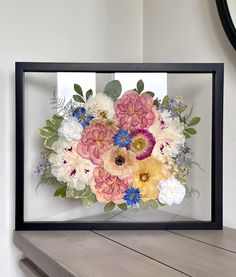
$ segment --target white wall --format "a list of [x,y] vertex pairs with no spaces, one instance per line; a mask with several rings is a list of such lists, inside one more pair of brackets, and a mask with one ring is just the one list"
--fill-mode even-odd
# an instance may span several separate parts
[[11,0],[6,1],[0,0],[0,83],[1,107],[0,111],[1,127],[0,143],[1,147],[0,171],[1,181],[0,206],[0,218],[1,222],[0,235],[0,276],[13,277],[22,276],[17,267],[17,257],[19,253],[12,244],[12,235],[14,215],[14,85],[14,61],[37,61],[110,62],[141,62],[144,55],[144,61],[157,62],[225,62],[225,110],[224,139],[224,225],[236,228],[236,203],[235,199],[236,189],[234,180],[236,176],[234,157],[236,153],[236,127],[233,121],[236,116],[236,109],[232,106],[236,99],[235,89],[236,85],[235,73],[236,61],[235,52],[225,35],[218,16],[214,0],[87,0],[53,0],[49,1]]
[[224,94],[225,92],[224,113],[224,225],[229,227],[236,228],[236,200],[235,202],[236,188],[235,182],[236,176],[235,164],[236,146],[236,125],[235,121],[236,115],[236,108],[233,106],[236,101],[236,80],[235,76],[236,62],[236,53],[226,36],[220,21],[214,0],[144,0],[144,62],[221,62],[225,63],[225,75]]
[[12,244],[12,231],[14,227],[14,154],[15,150],[14,145],[14,61],[47,61],[100,62],[122,62],[126,61],[133,62],[142,61],[142,0],[136,0],[69,0],[52,0],[48,1],[14,0],[0,0],[0,101],[1,105],[0,112],[1,127],[0,132],[1,157],[0,162],[1,190],[0,197],[0,218],[1,222],[0,233],[0,276],[11,277],[18,277],[22,276],[17,266],[17,258],[20,254]]

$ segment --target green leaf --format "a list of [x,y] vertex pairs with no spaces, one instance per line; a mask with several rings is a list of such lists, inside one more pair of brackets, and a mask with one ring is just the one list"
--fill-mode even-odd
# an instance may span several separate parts
[[198,134],[197,133],[197,131],[193,128],[189,128],[185,129],[186,132],[192,135]]
[[159,103],[159,102],[158,98],[156,98],[153,103],[153,105],[155,105],[158,109]]
[[93,94],[93,93],[92,89],[89,89],[86,93],[86,100],[88,100],[90,96],[94,95]]
[[105,94],[114,100],[116,100],[121,94],[122,88],[121,84],[118,80],[115,80],[111,81],[107,84],[106,85],[104,91]]
[[46,120],[46,127],[50,128],[56,131],[57,131],[56,127],[55,126],[50,120]]
[[106,212],[110,212],[111,211],[115,208],[116,204],[112,202],[110,202],[106,204],[104,208],[105,213]]
[[51,137],[55,135],[57,135],[57,131],[53,130],[54,129],[45,128],[41,128],[39,129],[40,133],[40,134],[43,138],[47,138]]
[[65,187],[62,187],[58,189],[54,192],[54,196],[57,197],[59,196],[63,198],[64,197],[66,197],[66,192],[67,186],[63,186]]
[[201,118],[199,117],[194,117],[190,122],[188,126],[192,126],[196,125],[200,122]]
[[80,96],[78,95],[73,95],[73,99],[78,102],[83,103],[85,103],[84,99]]
[[187,106],[188,105],[184,105],[184,107],[180,109],[174,109],[174,112],[177,114],[181,114],[182,113],[186,110]]
[[162,103],[163,108],[167,108],[169,105],[169,98],[167,95],[163,98]]
[[143,209],[147,209],[151,208],[154,209],[158,208],[158,202],[155,200],[150,200],[145,202],[141,200],[139,203],[140,208]]
[[91,207],[93,204],[97,202],[97,200],[95,194],[91,193],[87,198],[83,198],[82,201],[83,205],[87,208]]
[[44,144],[45,147],[49,149],[52,149],[52,146],[54,142],[58,140],[58,136],[56,135],[49,137],[45,139]]
[[140,93],[144,90],[144,82],[140,79],[137,83],[137,88],[136,88],[139,94]]
[[186,139],[192,138],[191,137],[191,135],[189,133],[185,132],[182,133],[184,134]]
[[155,95],[156,94],[150,91],[147,91],[143,93],[150,95],[152,98],[155,96]]
[[81,87],[79,86],[81,85],[75,84],[74,83],[74,88],[75,92],[81,96],[83,99],[83,92]]
[[46,150],[41,152],[41,155],[45,157],[49,157],[51,154],[56,153],[51,149],[46,149]]
[[167,205],[162,203],[161,203],[157,198],[157,202],[160,207],[165,207]]
[[127,204],[125,203],[121,203],[123,204],[118,204],[118,206],[121,210],[126,211],[128,210]]

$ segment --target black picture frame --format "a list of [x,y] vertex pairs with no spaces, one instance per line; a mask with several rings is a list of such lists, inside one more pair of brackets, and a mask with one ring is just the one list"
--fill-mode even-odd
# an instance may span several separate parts
[[228,38],[235,50],[236,50],[236,29],[230,13],[229,8],[227,2],[227,0],[216,0],[216,3],[219,15],[225,32]]
[[[168,230],[184,229],[188,230],[193,229],[222,229],[222,164],[223,142],[223,83],[224,65],[221,63],[49,63],[27,62],[16,62],[15,67],[15,79],[16,93],[15,97],[16,143],[16,153],[15,206],[15,230],[104,230],[108,229],[112,230],[116,229],[125,230],[129,230],[133,229],[137,230],[156,229]],[[179,74],[188,73],[202,74],[203,73],[212,74],[212,140],[211,151],[212,155],[211,160],[211,216],[211,221],[192,221],[170,222],[131,223],[121,222],[44,222],[25,222],[24,219],[24,122],[23,118],[24,110],[24,75],[28,72],[78,72],[97,72],[101,73],[120,72],[163,72]]]

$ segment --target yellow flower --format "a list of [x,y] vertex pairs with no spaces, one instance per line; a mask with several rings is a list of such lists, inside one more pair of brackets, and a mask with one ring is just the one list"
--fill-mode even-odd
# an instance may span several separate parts
[[165,169],[162,163],[157,159],[151,156],[151,157],[145,159],[140,161],[137,161],[138,166],[136,172],[134,173],[134,177],[135,181],[132,187],[137,188],[139,188],[141,196],[141,201],[145,202],[149,200],[153,200],[157,199],[159,192],[158,188],[160,180],[168,178],[169,175]]

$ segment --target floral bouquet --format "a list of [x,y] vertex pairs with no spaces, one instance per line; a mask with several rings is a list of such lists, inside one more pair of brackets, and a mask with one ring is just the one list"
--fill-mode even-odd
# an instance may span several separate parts
[[187,179],[192,163],[192,152],[186,141],[197,132],[192,126],[197,125],[200,120],[199,116],[190,119],[190,115],[185,112],[187,107],[181,97],[171,97],[165,96],[163,100],[155,99],[155,94],[150,91],[144,91],[144,84],[142,80],[138,81],[136,89],[126,91],[121,95],[122,88],[119,80],[113,80],[106,85],[103,92],[95,95],[91,89],[84,93],[78,84],[74,84],[74,89],[76,93],[71,100],[67,103],[61,99],[53,99],[57,111],[50,120],[46,120],[46,126],[40,129],[40,134],[44,141],[45,150],[37,167],[37,173],[41,178],[40,182],[56,186],[54,196],[82,199],[83,206],[90,207],[96,202],[104,203],[104,211],[112,211],[116,205],[122,210],[126,210],[131,207],[150,208],[181,203],[186,195],[190,195],[193,190],[187,183]]

